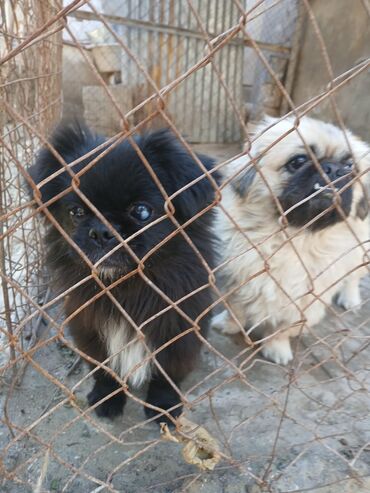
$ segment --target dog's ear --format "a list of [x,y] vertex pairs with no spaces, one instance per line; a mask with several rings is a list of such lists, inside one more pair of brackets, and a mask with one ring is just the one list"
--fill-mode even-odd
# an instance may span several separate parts
[[365,220],[369,214],[370,207],[370,173],[369,175],[370,167],[370,148],[368,144],[364,142],[356,136],[352,135],[351,145],[355,155],[358,168],[358,171],[365,171],[360,180],[360,185],[362,188],[362,195],[359,201],[356,206],[356,216],[360,218],[361,220]]
[[369,202],[368,195],[367,193],[362,196],[356,207],[356,216],[363,220],[368,217],[369,211]]
[[231,182],[233,188],[238,195],[242,198],[246,197],[253,182],[256,175],[256,170],[254,166],[250,165],[247,169],[240,174],[236,179]]
[[[29,167],[27,171],[35,184],[35,186],[62,168],[62,164],[61,159],[69,163],[82,156],[100,143],[97,140],[87,128],[76,121],[70,124],[63,124],[57,127],[50,140],[50,145],[41,149],[36,158],[35,164]],[[40,189],[42,201],[46,202],[70,186],[71,176],[65,171],[43,185]],[[87,163],[82,162],[77,165],[75,172]],[[33,192],[31,185],[28,185],[31,196]]]
[[[150,164],[158,171],[158,177],[163,179],[162,184],[170,196],[201,176],[200,179],[178,194],[172,201],[178,215],[184,220],[188,219],[195,215],[213,202],[215,195],[215,188],[212,183],[211,179],[206,176],[200,166],[174,134],[167,129],[163,129],[143,137],[141,147]],[[195,154],[208,172],[213,169],[214,161],[210,157],[200,154]],[[212,177],[218,183],[219,178],[216,172],[212,172]],[[161,169],[166,170],[166,176],[161,175]],[[160,164],[160,167],[156,167],[156,163]]]
[[[364,178],[361,182],[362,190],[362,196],[358,203],[356,207],[356,216],[363,220],[366,219],[369,214],[369,207],[370,189],[370,185],[369,178],[366,174]],[[370,149],[368,149],[367,154],[364,160],[365,162],[365,169],[370,171]]]
[[[238,171],[239,171],[236,177],[231,181],[231,185],[236,193],[242,198],[246,197],[253,182],[257,174],[255,165],[249,161],[246,155],[231,162],[230,168],[235,176]],[[249,138],[253,140],[266,125],[272,125],[279,120],[266,114],[265,114],[260,122],[248,122],[247,129]],[[252,144],[255,149],[258,149],[252,141],[248,140],[243,146],[243,150],[246,152],[251,149]]]
[[[256,165],[255,165],[246,154],[230,163],[230,168],[235,176],[235,178],[231,180],[231,185],[237,194],[242,198],[246,197],[255,178],[257,173]],[[253,149],[252,156],[256,157],[259,153],[258,137],[261,131],[263,131],[267,126],[271,126],[278,122],[280,119],[265,114],[259,122],[248,122],[247,127],[249,140],[244,144],[243,149],[245,153]]]
[[243,155],[233,161],[227,165],[227,174],[230,179],[230,183],[234,191],[242,198],[246,196],[255,178],[256,174],[256,169],[254,164],[247,155]]

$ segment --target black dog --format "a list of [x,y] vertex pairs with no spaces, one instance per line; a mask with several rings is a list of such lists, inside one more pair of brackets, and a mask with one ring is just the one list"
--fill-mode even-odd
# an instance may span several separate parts
[[[170,413],[176,417],[181,411],[179,394],[161,370],[178,386],[194,365],[202,345],[196,329],[181,335],[196,324],[206,336],[208,315],[204,313],[211,303],[211,292],[208,286],[208,273],[199,256],[212,268],[213,264],[211,223],[213,214],[210,210],[191,221],[192,217],[214,201],[214,189],[209,178],[204,176],[173,198],[174,217],[181,224],[190,221],[183,229],[199,253],[196,252],[165,211],[165,200],[162,192],[132,145],[126,141],[109,150],[105,140],[79,124],[61,127],[54,135],[51,144],[67,164],[91,153],[70,168],[75,173],[80,172],[78,188],[115,230],[106,225],[78,195],[70,190],[47,208],[67,234],[95,266],[101,281],[107,286],[119,280],[110,290],[118,306],[105,293],[75,314],[70,322],[71,333],[78,348],[89,356],[111,368],[123,379],[127,377],[129,386],[137,387],[149,380],[147,403],[165,410],[178,406]],[[204,173],[175,136],[169,130],[162,130],[134,139],[169,197]],[[66,290],[91,274],[91,269],[75,248],[66,241],[57,229],[49,223],[46,236],[47,263],[56,287]],[[94,373],[95,386],[88,396],[89,404],[94,405],[114,391],[114,395],[96,407],[98,416],[114,417],[122,412],[127,397],[117,380],[100,368]],[[71,291],[65,302],[66,315],[71,315],[103,289],[92,278]],[[30,173],[36,184],[63,168],[58,158],[46,147],[41,152]],[[64,171],[39,188],[44,203],[70,187],[72,182],[70,172]],[[204,156],[198,156],[207,170],[212,168],[212,160]],[[158,411],[145,407],[147,417],[158,415]],[[164,299],[160,292],[177,304],[178,311]],[[95,159],[96,163],[84,172],[84,168]],[[165,345],[175,337],[175,342]]]

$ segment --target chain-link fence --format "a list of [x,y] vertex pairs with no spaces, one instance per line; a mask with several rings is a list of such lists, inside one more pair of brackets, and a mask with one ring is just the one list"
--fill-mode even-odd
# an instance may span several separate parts
[[[369,22],[369,1],[252,0],[64,1],[21,0],[0,5],[1,142],[0,317],[0,470],[1,492],[173,492],[368,492],[370,487],[369,350],[369,236],[367,183],[370,160],[368,144]],[[68,122],[55,134],[55,126],[63,116]],[[330,126],[311,116],[333,121]],[[274,117],[261,120],[264,112]]]

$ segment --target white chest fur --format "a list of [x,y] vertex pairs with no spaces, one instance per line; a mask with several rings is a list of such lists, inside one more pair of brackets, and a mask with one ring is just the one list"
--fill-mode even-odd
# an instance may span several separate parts
[[108,365],[115,372],[123,379],[128,376],[128,383],[134,387],[139,387],[145,383],[151,376],[151,365],[150,360],[144,361],[148,354],[144,345],[137,337],[128,326],[127,322],[122,319],[120,323],[111,323],[106,328],[106,344],[108,355],[110,358]]

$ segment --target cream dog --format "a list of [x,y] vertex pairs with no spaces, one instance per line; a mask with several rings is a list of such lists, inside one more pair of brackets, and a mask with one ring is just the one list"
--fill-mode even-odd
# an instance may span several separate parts
[[344,132],[335,126],[304,116],[295,129],[292,117],[280,121],[267,117],[255,130],[256,137],[249,153],[252,159],[246,155],[231,163],[226,174],[231,180],[223,191],[221,206],[218,210],[215,228],[220,241],[221,262],[220,274],[223,280],[223,289],[232,312],[227,309],[213,317],[212,326],[230,335],[243,328],[248,332],[263,333],[262,354],[276,363],[286,364],[293,358],[289,338],[298,334],[303,329],[318,323],[324,316],[327,307],[337,295],[337,302],[347,310],[361,305],[359,280],[367,271],[366,264],[370,258],[366,253],[369,237],[368,204],[365,186],[370,165],[369,147],[349,131]]

